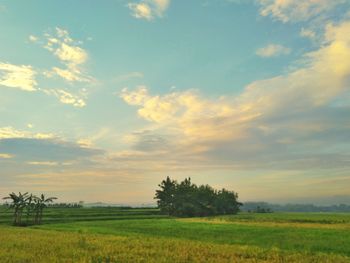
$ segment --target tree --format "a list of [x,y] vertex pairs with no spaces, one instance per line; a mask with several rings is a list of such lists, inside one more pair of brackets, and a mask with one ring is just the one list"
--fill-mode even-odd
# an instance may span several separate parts
[[203,185],[197,186],[191,182],[191,178],[186,178],[183,182],[178,183],[168,177],[159,184],[160,189],[156,191],[155,199],[156,199],[161,212],[174,216],[207,216],[219,214],[236,214],[239,210],[239,208],[242,204],[238,201],[238,197],[237,193],[223,189],[218,191],[207,185]]
[[44,208],[48,206],[48,204],[53,202],[56,198],[57,199],[56,197],[52,197],[46,198],[44,194],[40,194],[42,195],[39,197],[35,197],[34,201],[35,203],[35,216],[34,223],[37,224],[41,224],[42,222],[43,212]]
[[[6,200],[11,200],[7,207],[14,210],[13,217],[13,225],[20,226],[31,224],[29,223],[40,224],[42,223],[43,210],[48,204],[54,202],[52,201],[58,198],[52,197],[46,198],[43,194],[39,197],[33,195],[33,194],[26,193],[22,194],[20,191],[19,194],[11,193],[6,197],[2,198]],[[26,216],[26,222],[22,223],[22,218],[24,211]],[[34,216],[32,222],[29,220]]]
[[9,194],[9,196],[2,198],[5,199],[10,200],[13,202],[9,204],[9,208],[10,208],[14,209],[13,220],[13,224],[17,226],[22,225],[22,218],[23,210],[26,208],[28,199],[30,197],[27,192],[23,194],[20,191],[18,195],[13,192]]
[[161,211],[169,215],[171,215],[174,213],[175,199],[174,200],[177,182],[172,180],[168,177],[164,180],[158,186],[162,189],[160,190],[156,190],[155,200],[156,199],[158,199],[157,204]]

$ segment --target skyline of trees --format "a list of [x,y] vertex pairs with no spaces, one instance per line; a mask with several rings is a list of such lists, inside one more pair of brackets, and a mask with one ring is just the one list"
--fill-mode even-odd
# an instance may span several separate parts
[[161,212],[173,216],[183,216],[187,217],[196,216],[205,216],[227,214],[236,214],[239,210],[239,208],[242,204],[238,200],[238,194],[233,191],[225,190],[227,189],[216,190],[208,185],[197,185],[192,183],[190,178],[187,178],[179,183],[178,182],[168,177],[159,184],[160,189],[156,190],[155,198],[159,207]]

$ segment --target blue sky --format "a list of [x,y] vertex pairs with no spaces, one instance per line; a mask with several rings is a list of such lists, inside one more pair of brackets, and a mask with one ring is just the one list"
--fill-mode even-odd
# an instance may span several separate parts
[[43,192],[58,196],[61,201],[96,201],[130,203],[153,202],[154,190],[161,179],[169,175],[180,180],[190,175],[196,183],[208,183],[218,188],[224,187],[238,191],[242,200],[262,200],[277,202],[349,203],[350,167],[349,121],[350,105],[350,3],[345,0],[328,1],[324,0],[246,0],[179,1],[171,0],[107,0],[100,3],[81,1],[66,2],[37,0],[29,1],[0,1],[0,193],[19,191]]

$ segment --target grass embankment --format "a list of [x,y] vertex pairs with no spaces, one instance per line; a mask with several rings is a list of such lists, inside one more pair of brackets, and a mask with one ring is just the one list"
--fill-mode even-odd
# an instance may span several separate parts
[[[306,213],[241,214],[234,216],[222,216],[209,218],[179,219],[165,218],[141,219],[137,217],[150,216],[157,217],[156,211],[145,210],[146,215],[142,215],[142,210],[133,209],[127,212],[111,208],[101,208],[101,217],[96,209],[77,209],[78,211],[69,210],[71,214],[80,215],[79,220],[85,216],[90,219],[95,215],[99,221],[80,221],[64,223],[57,223],[53,220],[49,220],[50,224],[26,228],[18,228],[0,225],[0,262],[350,262],[350,214]],[[105,220],[106,214],[117,216],[118,215],[125,220]],[[65,222],[65,215],[61,221],[56,218],[56,222]]]
[[[45,223],[61,223],[83,221],[110,220],[119,219],[117,220],[128,219],[139,219],[154,218],[165,217],[159,214],[159,210],[154,208],[130,208],[108,207],[97,207],[95,208],[46,208],[44,212],[43,221]],[[9,224],[12,220],[12,215],[13,211],[5,209],[6,208],[0,206],[0,224]],[[23,221],[27,221],[26,220],[25,212],[23,216]]]

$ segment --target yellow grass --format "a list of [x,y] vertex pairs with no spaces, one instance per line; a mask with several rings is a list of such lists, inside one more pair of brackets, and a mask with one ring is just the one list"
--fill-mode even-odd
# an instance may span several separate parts
[[75,262],[194,262],[296,262],[349,262],[347,258],[338,255],[334,255],[290,253],[286,253],[275,248],[268,250],[251,246],[225,245],[207,243],[203,242],[167,238],[139,237],[125,237],[113,235],[103,235],[83,233],[63,232],[34,229],[19,228],[0,226],[0,263],[15,262]]

